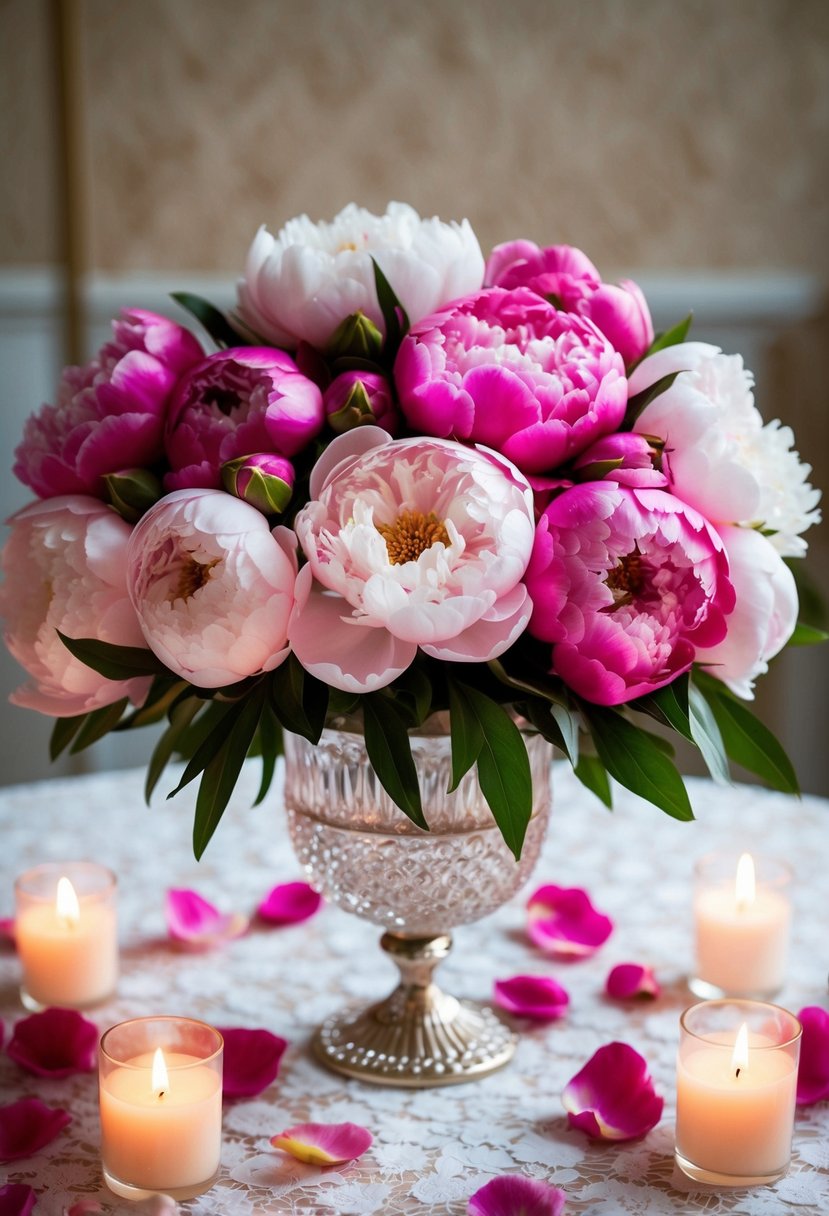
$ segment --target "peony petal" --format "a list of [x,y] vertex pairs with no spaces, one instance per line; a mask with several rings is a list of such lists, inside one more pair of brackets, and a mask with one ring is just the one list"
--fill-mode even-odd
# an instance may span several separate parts
[[17,1022],[7,1048],[8,1055],[21,1067],[36,1075],[56,1078],[69,1076],[77,1072],[85,1072],[94,1070],[99,1036],[97,1026],[74,1009],[50,1008]]
[[258,916],[269,923],[283,925],[299,923],[313,916],[320,908],[323,902],[322,896],[309,884],[302,881],[275,885],[257,908]]
[[37,1203],[37,1195],[33,1188],[25,1184],[15,1183],[10,1183],[0,1187],[0,1216],[30,1216]]
[[535,945],[546,952],[568,959],[583,958],[593,954],[607,939],[613,931],[613,921],[594,907],[587,892],[580,888],[563,888],[549,883],[538,889],[528,900],[528,935]]
[[590,1137],[620,1141],[640,1137],[652,1129],[660,1119],[664,1100],[655,1093],[646,1061],[630,1046],[621,1042],[613,1042],[600,1048],[565,1087],[561,1097],[571,1125],[585,1131]]
[[86,1198],[78,1201],[70,1208],[65,1210],[65,1216],[87,1216],[91,1213],[98,1213],[104,1210],[100,1202],[93,1198]]
[[252,1097],[266,1089],[278,1075],[281,1059],[287,1046],[287,1041],[265,1029],[218,1028],[224,1040],[223,1067],[223,1096],[230,1099]]
[[240,913],[223,914],[195,891],[186,889],[171,889],[166,893],[165,908],[169,936],[174,939],[195,946],[209,946],[241,936],[248,929],[249,919]]
[[643,965],[631,963],[622,963],[613,967],[607,977],[605,990],[607,995],[617,1000],[644,999],[652,999],[658,997],[661,990],[651,968]]
[[50,1107],[36,1098],[23,1098],[11,1104],[0,1107],[0,1161],[10,1161],[33,1155],[52,1141],[71,1121],[71,1115],[63,1109]]
[[368,1130],[358,1125],[346,1122],[341,1124],[326,1124],[312,1123],[297,1125],[271,1138],[271,1145],[306,1163],[320,1165],[337,1165],[354,1160],[363,1154],[372,1144],[373,1138]]
[[493,1179],[469,1197],[467,1212],[471,1216],[559,1216],[565,1207],[566,1196],[563,1191],[538,1180],[532,1180],[519,1175],[502,1175]]
[[519,975],[506,980],[497,980],[494,984],[494,1000],[502,1008],[515,1015],[540,1020],[552,1020],[563,1016],[569,1004],[569,995],[561,985],[550,976]]
[[797,1104],[804,1105],[829,1099],[829,1012],[818,1006],[811,1006],[801,1009],[797,1016],[802,1026],[802,1035],[797,1087]]

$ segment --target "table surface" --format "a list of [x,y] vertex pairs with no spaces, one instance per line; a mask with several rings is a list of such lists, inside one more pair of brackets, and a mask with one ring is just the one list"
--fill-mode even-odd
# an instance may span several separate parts
[[[42,861],[88,857],[109,865],[119,874],[122,974],[117,997],[90,1015],[101,1029],[129,1017],[153,1013],[192,1015],[221,1026],[265,1027],[290,1041],[277,1080],[257,1098],[225,1106],[222,1175],[211,1192],[180,1207],[194,1216],[355,1214],[464,1216],[468,1196],[497,1174],[519,1172],[565,1189],[568,1213],[738,1213],[810,1216],[829,1211],[829,1102],[798,1109],[791,1172],[775,1186],[736,1191],[713,1190],[691,1183],[674,1167],[675,1060],[679,1014],[693,999],[685,986],[691,955],[691,868],[695,858],[716,847],[739,847],[788,858],[795,868],[793,951],[787,984],[778,1001],[790,1009],[827,1004],[829,803],[811,796],[798,801],[749,786],[722,788],[701,780],[688,781],[698,820],[681,825],[621,789],[612,815],[579,786],[567,766],[555,767],[553,815],[544,850],[528,890],[544,882],[583,886],[617,924],[613,935],[593,959],[564,965],[542,957],[524,935],[526,890],[492,917],[455,932],[455,948],[439,973],[443,986],[456,995],[487,1000],[494,980],[521,973],[553,974],[572,996],[566,1019],[539,1027],[521,1023],[517,1055],[507,1068],[482,1081],[424,1091],[387,1089],[340,1078],[314,1064],[307,1049],[311,1030],[333,1009],[352,999],[385,996],[396,977],[377,945],[378,929],[329,905],[302,925],[279,929],[255,927],[244,937],[207,952],[185,952],[167,940],[162,903],[167,887],[191,887],[227,911],[251,912],[273,884],[302,877],[288,842],[278,787],[265,805],[253,808],[259,765],[251,763],[201,864],[190,851],[192,793],[144,805],[142,771],[120,772],[0,790],[0,826],[6,874],[0,898],[0,915],[11,913],[13,874]],[[2,1052],[0,1082],[5,1102],[28,1095],[71,1110],[73,1122],[40,1154],[11,1164],[0,1179],[32,1184],[40,1196],[35,1216],[58,1216],[81,1197],[95,1196],[106,1213],[131,1211],[101,1181],[96,1079],[92,1073],[48,1082],[24,1072]],[[595,1143],[569,1127],[560,1099],[561,1089],[599,1046],[621,1038],[644,1055],[665,1105],[662,1121],[644,1139],[626,1144]],[[269,1137],[298,1122],[346,1122],[366,1125],[376,1137],[370,1152],[347,1168],[322,1170],[291,1161],[269,1147]],[[619,1004],[602,996],[609,967],[624,960],[653,965],[664,990],[654,1003]],[[0,1013],[7,1032],[23,1014],[16,995],[20,971],[13,950],[0,952]]]

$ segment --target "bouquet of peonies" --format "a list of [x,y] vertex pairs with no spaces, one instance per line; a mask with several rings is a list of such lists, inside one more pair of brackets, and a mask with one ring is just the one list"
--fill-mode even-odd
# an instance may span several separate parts
[[177,789],[200,776],[193,844],[199,856],[220,819],[246,756],[261,755],[265,795],[285,728],[316,741],[333,716],[361,713],[368,756],[389,795],[425,828],[408,733],[436,710],[449,711],[454,782],[474,765],[497,824],[517,856],[530,813],[529,766],[516,715],[564,751],[583,782],[610,804],[610,776],[678,818],[692,817],[687,794],[665,738],[644,728],[651,718],[698,746],[715,778],[727,777],[729,755],[778,788],[796,790],[796,778],[779,744],[746,707],[756,678],[788,640],[814,640],[818,632],[797,625],[798,595],[788,559],[802,557],[818,499],[787,427],[760,419],[741,357],[686,339],[689,320],[655,339],[646,300],[634,282],[608,284],[576,248],[513,241],[497,246],[485,261],[470,225],[423,220],[408,206],[392,203],[381,217],[349,205],[329,224],[294,218],[275,238],[263,226],[251,245],[235,311],[226,316],[198,296],[176,295],[213,340],[208,354],[189,330],[159,315],[130,309],[113,322],[113,337],[88,365],[64,370],[56,399],[28,420],[13,470],[38,498],[11,520],[0,600],[8,647],[32,677],[11,699],[56,718],[52,754],[85,747],[107,732],[167,720],[148,770],[148,796],[172,755],[188,759]]

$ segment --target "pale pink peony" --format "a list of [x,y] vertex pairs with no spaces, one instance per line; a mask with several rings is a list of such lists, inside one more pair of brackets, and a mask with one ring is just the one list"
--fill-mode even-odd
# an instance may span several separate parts
[[222,485],[221,466],[226,462],[257,453],[275,453],[290,458],[309,444],[323,426],[324,414],[320,389],[300,372],[290,355],[272,348],[242,347],[219,351],[199,363],[181,379],[169,403],[165,441],[166,453],[172,470],[165,477],[166,489],[180,489],[197,486],[217,489]]
[[547,507],[539,522],[526,580],[534,606],[529,632],[552,645],[551,670],[586,700],[614,706],[664,686],[690,667],[700,647],[714,647],[726,637],[727,615],[734,610],[735,592],[728,575],[728,561],[720,536],[697,512],[661,489],[632,489],[608,481],[585,483],[565,491]]
[[365,425],[334,440],[312,473],[311,500],[298,514],[294,526],[308,561],[297,581],[297,609],[289,629],[292,646],[303,667],[332,686],[352,692],[372,691],[389,683],[412,663],[419,645],[429,656],[450,661],[485,662],[502,654],[525,629],[531,608],[522,579],[532,547],[533,521],[532,494],[522,474],[495,454],[438,439],[391,440],[382,429]]
[[654,331],[647,303],[638,285],[630,280],[622,280],[619,285],[603,283],[596,268],[583,252],[571,246],[554,246],[542,248],[527,240],[516,240],[497,246],[488,259],[485,275],[485,285],[512,288],[527,286],[565,310],[589,318],[629,364],[641,357],[653,341]]
[[456,298],[478,289],[483,281],[484,260],[477,240],[468,222],[445,224],[437,218],[423,219],[408,205],[392,202],[380,217],[350,203],[330,222],[313,223],[306,214],[290,220],[275,237],[262,225],[249,249],[244,279],[239,282],[237,323],[247,332],[293,350],[303,340],[322,350],[344,318],[361,311],[381,330],[385,327],[377,298],[372,258],[376,261],[413,323]]
[[58,630],[70,638],[93,638],[117,645],[146,646],[127,592],[127,548],[132,528],[99,500],[73,494],[31,504],[12,517],[10,534],[1,557],[5,580],[0,590],[0,614],[5,620],[5,641],[12,654],[33,678],[9,698],[15,704],[57,717],[77,716],[127,697],[139,702],[146,694],[150,681],[140,678],[127,681],[108,680],[73,656],[58,636]]
[[160,500],[137,524],[129,543],[128,589],[148,645],[168,668],[198,687],[219,687],[278,666],[287,655],[287,624],[293,606],[296,559],[293,533],[284,528],[269,529],[265,517],[253,507],[221,491],[195,489],[177,491]]
[[622,358],[588,320],[557,310],[529,288],[491,288],[462,300],[415,325],[402,344],[393,369],[403,412],[413,430],[441,437],[475,441],[496,449],[528,474],[547,472],[574,456],[619,425],[626,409],[627,387]]
[[61,376],[57,405],[45,405],[26,421],[23,440],[15,452],[14,474],[42,499],[67,494],[88,494],[104,498],[103,475],[128,467],[149,466],[163,454],[163,434],[167,401],[180,374],[205,357],[196,339],[187,329],[154,313],[134,309],[124,311],[112,324],[114,336],[87,366],[65,368]]

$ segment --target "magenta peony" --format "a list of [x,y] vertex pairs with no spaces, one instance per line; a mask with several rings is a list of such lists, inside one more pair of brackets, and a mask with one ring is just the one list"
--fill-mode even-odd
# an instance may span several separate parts
[[57,405],[45,405],[26,421],[23,440],[15,452],[14,474],[42,499],[65,494],[86,494],[105,498],[103,475],[128,467],[153,464],[162,454],[165,413],[169,396],[179,376],[205,356],[191,332],[161,316],[141,310],[124,310],[113,323],[114,339],[102,347],[93,361],[82,367],[67,367],[61,375]]
[[390,385],[383,375],[370,371],[350,370],[341,373],[333,379],[324,394],[324,406],[329,425],[338,434],[359,425],[374,423],[393,435],[397,432],[399,421],[398,411],[394,403]]
[[394,372],[402,410],[412,429],[436,436],[475,441],[498,450],[526,473],[544,473],[576,455],[601,436],[614,430],[622,420],[627,403],[627,385],[622,358],[590,322],[558,310],[526,287],[510,291],[495,287],[456,302],[453,306],[418,323],[404,340],[397,357]]

